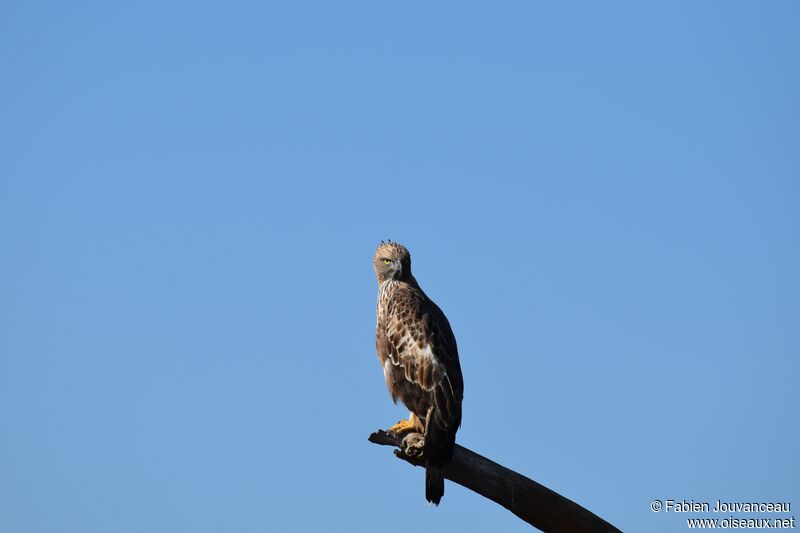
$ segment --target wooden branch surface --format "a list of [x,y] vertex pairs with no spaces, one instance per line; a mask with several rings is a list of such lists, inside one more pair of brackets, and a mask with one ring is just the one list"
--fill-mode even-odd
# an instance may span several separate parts
[[[547,533],[622,532],[618,529],[581,506],[538,483],[461,446],[456,444],[452,460],[444,470],[445,478],[461,485],[501,505],[526,522]],[[419,442],[423,435],[413,433],[402,438],[391,432],[379,430],[369,436],[369,441],[376,444],[394,446],[398,448],[394,453],[397,457],[417,466],[424,466],[424,459],[420,456]]]

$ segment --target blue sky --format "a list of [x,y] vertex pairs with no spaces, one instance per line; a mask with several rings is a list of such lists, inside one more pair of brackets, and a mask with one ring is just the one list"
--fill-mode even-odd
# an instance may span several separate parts
[[389,400],[374,349],[375,282],[370,259],[379,240],[392,237],[411,248],[417,279],[448,315],[458,338],[465,381],[464,418],[458,441],[570,497],[626,531],[681,531],[684,516],[650,512],[651,499],[787,501],[800,506],[798,404],[800,93],[800,10],[795,2],[546,3],[542,2],[227,2],[50,3],[31,1],[0,5],[0,503],[0,530],[18,533],[345,531],[528,531],[527,525],[489,501],[449,483],[441,508],[425,506],[422,475],[365,438],[406,414]]

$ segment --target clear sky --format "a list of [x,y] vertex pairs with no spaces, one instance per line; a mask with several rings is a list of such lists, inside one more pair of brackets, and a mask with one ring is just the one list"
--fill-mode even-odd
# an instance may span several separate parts
[[380,239],[392,238],[410,247],[417,279],[448,315],[458,339],[465,381],[464,417],[459,442],[555,489],[627,531],[684,531],[683,516],[650,512],[652,499],[788,501],[799,508],[798,356],[800,349],[800,34],[797,2],[170,2],[8,2],[0,4],[0,528],[9,533],[174,533],[300,531],[528,531],[527,525],[500,507],[449,482],[441,508],[425,505],[422,474],[365,439],[407,413],[389,400],[374,348],[376,286],[370,260]]

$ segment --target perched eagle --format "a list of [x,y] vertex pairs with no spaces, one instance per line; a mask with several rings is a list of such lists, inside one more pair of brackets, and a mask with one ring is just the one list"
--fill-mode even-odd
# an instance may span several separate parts
[[376,345],[388,389],[395,403],[398,397],[410,411],[409,420],[402,420],[390,429],[399,434],[419,432],[424,435],[423,451],[426,462],[426,500],[438,505],[444,493],[444,480],[442,470],[452,457],[456,434],[461,422],[461,407],[463,396],[463,381],[455,338],[445,314],[423,291],[411,273],[411,259],[408,250],[400,244],[390,241],[379,246],[374,257],[374,268],[379,286],[377,310]]

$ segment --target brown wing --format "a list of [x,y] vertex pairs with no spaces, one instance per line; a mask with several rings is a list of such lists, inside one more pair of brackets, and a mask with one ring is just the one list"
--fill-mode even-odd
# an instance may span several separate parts
[[461,404],[463,397],[463,383],[456,342],[449,323],[443,312],[419,289],[412,287],[398,288],[389,302],[387,313],[386,333],[389,346],[388,359],[396,370],[402,370],[401,374],[409,384],[417,385],[424,392],[421,398],[409,398],[411,403],[420,402],[427,404],[425,409],[413,409],[406,398],[402,398],[405,404],[422,417],[426,416],[428,407],[434,407],[433,415],[436,426],[454,435],[461,421]]

